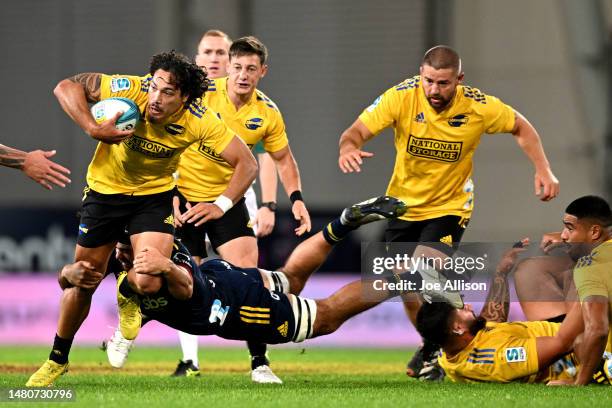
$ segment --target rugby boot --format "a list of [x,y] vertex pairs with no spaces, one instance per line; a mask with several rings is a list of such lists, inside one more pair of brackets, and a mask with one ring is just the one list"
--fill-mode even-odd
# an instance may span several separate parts
[[68,370],[69,363],[61,364],[55,362],[51,360],[47,360],[29,379],[26,383],[26,387],[47,387],[53,385],[54,381],[58,379],[61,375],[67,372]]
[[185,361],[179,360],[179,363],[175,371],[171,376],[180,377],[196,377],[200,376],[200,372],[198,366],[194,365],[192,360],[187,360]]
[[140,303],[137,296],[135,295],[128,297],[123,296],[119,290],[119,288],[123,280],[127,278],[127,272],[122,272],[117,279],[117,297],[119,312],[119,327],[123,337],[128,340],[134,340],[137,336],[141,327],[142,321],[142,316],[140,308]]
[[406,204],[402,201],[396,198],[388,196],[379,196],[353,205],[344,209],[341,215],[341,224],[348,226],[355,227],[387,218],[395,218],[404,214],[407,210]]

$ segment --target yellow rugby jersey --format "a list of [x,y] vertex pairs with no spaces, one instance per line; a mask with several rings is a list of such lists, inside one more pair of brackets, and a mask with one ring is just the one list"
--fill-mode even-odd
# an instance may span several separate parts
[[[581,303],[589,296],[603,296],[607,298],[609,303],[608,316],[612,319],[612,240],[608,240],[593,249],[590,255],[583,257],[578,260],[574,269],[574,281]],[[608,342],[605,350],[612,353],[612,320],[609,328]]]
[[510,133],[515,126],[515,114],[512,108],[495,97],[486,95],[477,89],[464,85],[459,85],[450,106],[439,114],[430,105],[420,84],[420,76],[415,76],[404,81],[388,90],[374,101],[372,105],[365,109],[359,118],[375,136],[388,127],[393,127],[395,134],[396,159],[394,169],[386,194],[402,199],[408,205],[409,211],[399,219],[416,221],[452,215],[469,218],[473,209],[472,157],[483,133]]
[[533,322],[487,323],[487,327],[479,332],[468,346],[456,355],[449,357],[444,352],[438,361],[449,378],[455,382],[498,382],[505,383],[513,381],[522,382],[545,382],[556,379],[570,379],[571,377],[566,370],[560,369],[559,365],[574,367],[575,361],[572,354],[561,360],[561,364],[552,366],[543,372],[539,372],[536,344],[536,337],[547,336],[555,336],[561,324],[542,321]]
[[172,174],[177,168],[181,153],[191,144],[201,145],[218,154],[222,152],[232,139],[234,135],[218,118],[216,114],[205,107],[199,101],[195,101],[186,109],[181,109],[163,124],[154,124],[147,121],[143,112],[146,112],[148,88],[152,77],[148,75],[143,77],[119,75],[102,75],[101,84],[101,99],[112,97],[123,97],[131,99],[139,106],[142,118],[137,124],[134,134],[119,144],[112,144],[99,143],[88,169],[87,178],[88,186],[95,191],[105,194],[122,194],[147,195],[167,191],[173,188],[175,184]]
[[[210,81],[209,88],[205,95],[203,104],[217,112],[222,121],[251,148],[261,140],[266,151],[271,152],[279,151],[288,145],[288,140],[282,115],[276,106],[268,97],[258,90],[254,92],[249,102],[237,110],[229,98],[227,91],[227,78],[219,78]],[[233,172],[233,168],[213,151],[195,144],[187,149],[181,158],[179,166],[179,174],[177,185],[181,193],[191,202],[214,201],[225,190]]]

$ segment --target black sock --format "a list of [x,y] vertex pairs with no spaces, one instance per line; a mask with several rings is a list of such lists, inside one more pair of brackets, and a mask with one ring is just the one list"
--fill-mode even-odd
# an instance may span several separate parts
[[68,362],[68,357],[72,343],[74,338],[66,339],[59,337],[56,333],[54,340],[53,348],[49,356],[49,359],[59,364],[64,364]]
[[269,365],[270,363],[266,356],[267,349],[267,345],[262,343],[248,341],[247,343],[248,347],[251,357],[251,366],[252,370],[260,366],[265,365]]
[[129,285],[127,277],[125,278],[124,278],[119,287],[119,291],[124,297],[128,298],[134,295],[135,295],[135,293]]
[[333,221],[326,225],[324,229],[322,230],[325,240],[332,245],[337,243],[346,237],[349,233],[358,227],[349,226],[342,224],[340,217],[333,220]]

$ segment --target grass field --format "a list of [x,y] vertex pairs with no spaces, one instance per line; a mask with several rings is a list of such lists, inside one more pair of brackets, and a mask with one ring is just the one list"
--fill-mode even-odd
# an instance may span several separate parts
[[[284,385],[255,385],[250,382],[247,352],[241,349],[204,349],[200,350],[202,376],[198,378],[172,378],[168,376],[175,368],[179,355],[178,348],[135,348],[123,370],[114,370],[107,364],[105,353],[96,348],[77,348],[72,350],[70,372],[57,382],[56,387],[75,389],[77,402],[45,404],[54,407],[64,406],[163,407],[174,406],[247,407],[360,407],[364,406],[381,407],[514,407],[612,407],[612,389],[608,387],[561,388],[538,385],[514,384],[505,385],[487,384],[462,385],[445,382],[441,384],[428,384],[409,379],[402,373],[408,356],[406,351],[363,349],[276,349],[272,351],[273,369],[284,381]],[[28,377],[46,359],[48,347],[0,347],[0,388],[22,387]],[[0,403],[5,406],[15,406],[15,403]],[[45,406],[38,403],[27,406]]]

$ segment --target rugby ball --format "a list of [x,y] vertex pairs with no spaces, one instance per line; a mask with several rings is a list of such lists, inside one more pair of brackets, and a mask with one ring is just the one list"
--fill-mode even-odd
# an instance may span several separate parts
[[122,111],[123,113],[116,122],[115,127],[120,130],[133,130],[140,119],[140,112],[138,106],[131,99],[119,97],[112,97],[98,102],[91,107],[91,112],[97,123],[101,123],[113,117],[117,112]]

